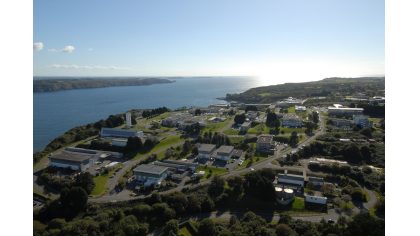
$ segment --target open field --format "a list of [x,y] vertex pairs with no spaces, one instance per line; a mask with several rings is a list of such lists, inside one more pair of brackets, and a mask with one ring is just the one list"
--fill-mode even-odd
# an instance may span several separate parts
[[[206,172],[202,180],[205,180],[214,176],[220,175],[229,172],[224,168],[213,167],[207,166],[199,166],[197,169],[197,171],[204,171]],[[209,175],[209,174],[211,170],[211,175]]]

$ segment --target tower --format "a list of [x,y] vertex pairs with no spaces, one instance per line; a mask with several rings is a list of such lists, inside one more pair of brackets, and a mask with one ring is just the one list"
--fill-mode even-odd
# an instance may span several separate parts
[[126,126],[127,128],[131,128],[132,124],[131,121],[131,114],[132,113],[128,112],[126,114]]

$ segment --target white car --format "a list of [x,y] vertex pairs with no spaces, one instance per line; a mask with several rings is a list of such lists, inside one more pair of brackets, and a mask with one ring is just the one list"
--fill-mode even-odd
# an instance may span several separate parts
[[252,171],[256,170],[254,168],[250,168],[251,172]]

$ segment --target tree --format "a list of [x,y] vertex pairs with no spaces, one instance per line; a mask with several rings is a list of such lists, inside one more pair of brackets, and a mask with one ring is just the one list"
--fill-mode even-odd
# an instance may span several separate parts
[[362,155],[357,145],[353,143],[353,144],[350,145],[346,147],[343,151],[343,155],[346,161],[354,163],[359,163],[363,160]]
[[250,173],[245,176],[244,188],[246,193],[251,195],[262,200],[270,201],[274,201],[275,195],[273,183],[275,176],[274,172],[270,169],[262,169],[264,170],[255,171]]
[[164,236],[168,236],[177,235],[179,230],[178,224],[178,220],[173,219],[168,221],[163,229],[163,234]]
[[320,123],[319,122],[319,113],[315,111],[313,111],[312,114],[312,121],[316,124]]
[[202,113],[200,109],[196,109],[194,113],[195,117],[196,116],[202,115],[200,114]]
[[276,232],[277,236],[292,236],[297,235],[295,231],[288,226],[288,225],[281,223],[276,226]]
[[84,189],[80,187],[72,187],[69,191],[67,188],[63,189],[60,195],[60,201],[64,207],[74,213],[77,213],[85,209],[87,204],[88,196],[88,195]]
[[218,196],[223,193],[224,189],[225,181],[224,179],[218,176],[215,176],[212,180],[208,188],[208,192],[210,196],[214,198]]
[[76,176],[76,178],[74,186],[78,186],[83,188],[89,195],[93,189],[95,185],[95,184],[93,180],[93,176],[88,172],[83,172]]
[[231,191],[230,196],[236,199],[236,200],[243,194],[244,190],[243,184],[244,182],[244,178],[240,176],[235,176],[228,179],[227,180],[228,184],[231,189]]
[[269,112],[268,114],[267,112],[266,124],[267,126],[272,127],[278,127],[280,124],[279,119],[278,121],[277,115],[273,112]]
[[148,224],[139,224],[135,216],[131,215],[125,217],[120,220],[120,224],[121,228],[125,234],[126,235],[131,236],[146,235],[148,231]]
[[199,225],[198,230],[198,235],[203,236],[211,236],[216,235],[216,228],[214,222],[209,218],[205,218],[207,219],[202,220]]
[[140,221],[145,221],[150,213],[152,209],[149,205],[145,204],[140,204],[136,206],[132,209],[132,214]]
[[385,235],[385,224],[384,220],[374,218],[368,213],[362,213],[357,215],[356,215],[350,223],[349,223],[347,228],[345,232],[345,235],[354,235],[375,236],[380,236]]
[[293,131],[291,134],[289,141],[289,143],[292,147],[296,147],[297,143],[298,145],[299,139],[296,131]]
[[234,120],[236,124],[241,124],[245,122],[246,118],[245,114],[237,114],[239,115],[235,115]]
[[368,138],[372,138],[372,129],[370,128],[362,128],[364,129],[360,130],[360,134],[364,135],[365,136]]

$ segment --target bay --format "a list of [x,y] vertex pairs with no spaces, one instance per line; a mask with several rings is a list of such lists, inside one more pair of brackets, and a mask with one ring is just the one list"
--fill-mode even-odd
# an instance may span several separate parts
[[228,93],[237,93],[242,92],[250,88],[266,85],[257,78],[251,77],[186,77],[184,78],[175,78],[176,82],[167,84],[158,84],[147,86],[112,87],[104,88],[71,90],[46,93],[33,93],[33,106],[34,110],[33,117],[33,150],[36,151],[42,150],[49,142],[66,131],[74,127],[97,121],[101,119],[105,119],[112,114],[122,113],[128,110],[138,108],[154,108],[164,106],[173,109],[182,107],[201,106],[206,106],[216,103],[223,103],[224,101],[216,99],[224,96]]

